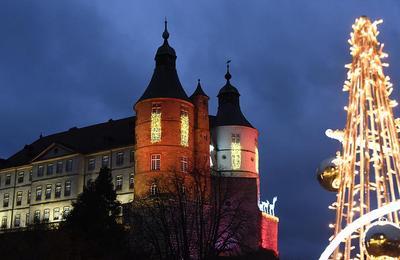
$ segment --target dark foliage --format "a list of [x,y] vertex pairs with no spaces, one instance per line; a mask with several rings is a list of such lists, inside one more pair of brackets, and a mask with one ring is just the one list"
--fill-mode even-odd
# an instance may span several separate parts
[[[236,254],[241,246],[240,242],[246,228],[248,216],[242,208],[242,204],[238,201],[229,207],[225,206],[231,195],[222,188],[219,179],[214,180],[213,191],[207,190],[206,182],[210,180],[204,178],[201,172],[193,172],[185,178],[175,174],[168,186],[158,186],[158,193],[152,196],[143,198],[137,198],[134,202],[128,218],[132,228],[130,236],[134,244],[141,244],[143,248],[147,250],[150,259],[208,259],[221,255]],[[185,192],[181,191],[184,185],[188,187]],[[160,182],[154,178],[153,182]],[[219,195],[213,197],[213,193]]]
[[[90,183],[86,186],[73,205],[73,209],[67,217],[61,228],[70,238],[72,242],[72,246],[73,254],[78,257],[87,258],[100,258],[109,257],[113,258],[120,257],[125,253],[124,247],[125,243],[126,245],[124,227],[116,222],[120,212],[120,204],[117,200],[117,196],[113,187],[111,174],[109,168],[102,168],[95,182]],[[114,255],[109,255],[111,253]]]

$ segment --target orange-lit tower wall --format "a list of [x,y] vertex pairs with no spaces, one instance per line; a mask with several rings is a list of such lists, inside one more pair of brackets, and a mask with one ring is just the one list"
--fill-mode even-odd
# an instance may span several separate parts
[[156,192],[161,193],[171,191],[167,188],[174,188],[173,182],[175,174],[182,176],[188,175],[191,170],[194,159],[194,107],[187,96],[179,80],[175,65],[176,57],[175,50],[169,46],[168,41],[169,34],[165,24],[165,30],[163,34],[164,42],[158,49],[155,57],[156,65],[152,78],[145,92],[137,102],[134,107],[136,113],[135,132],[136,145],[135,156],[135,168],[134,191],[135,197],[146,197],[150,196]]
[[204,174],[208,176],[210,175],[210,135],[209,122],[208,103],[209,97],[203,92],[199,79],[197,87],[195,91],[190,98],[194,106],[194,167],[200,171]]

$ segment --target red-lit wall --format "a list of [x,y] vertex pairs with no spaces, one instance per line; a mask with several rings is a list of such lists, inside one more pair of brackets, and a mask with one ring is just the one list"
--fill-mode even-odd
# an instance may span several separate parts
[[278,247],[278,225],[279,219],[276,217],[267,214],[263,212],[262,213],[260,212],[261,216],[260,235],[260,243],[262,248],[265,249],[273,250],[277,256],[279,254]]

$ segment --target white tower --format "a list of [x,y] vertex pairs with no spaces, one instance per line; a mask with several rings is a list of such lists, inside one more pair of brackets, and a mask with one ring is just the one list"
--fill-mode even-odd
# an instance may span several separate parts
[[229,72],[229,63],[227,67],[227,72],[225,76],[226,80],[226,84],[220,89],[218,96],[219,103],[218,110],[214,125],[212,131],[212,155],[214,159],[213,168],[219,174],[224,177],[232,177],[255,178],[258,180],[258,131],[250,124],[241,111],[239,100],[240,95],[237,89],[230,84],[231,75]]

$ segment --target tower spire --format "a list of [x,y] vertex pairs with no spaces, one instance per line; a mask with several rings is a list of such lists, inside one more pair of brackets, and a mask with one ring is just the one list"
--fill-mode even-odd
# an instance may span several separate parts
[[162,33],[163,40],[164,38],[164,43],[167,43],[167,41],[169,37],[169,33],[167,27],[167,19],[165,16],[164,25],[165,25],[163,35]]
[[169,45],[168,40],[169,36],[167,19],[165,17],[164,24],[164,32],[162,33],[162,37],[164,40],[163,44],[158,48],[155,57],[156,66],[153,75],[149,84],[145,91],[141,97],[138,102],[146,99],[163,97],[176,98],[185,100],[190,101],[181,84],[176,70],[176,53],[174,49]]
[[226,62],[227,66],[227,71],[225,75],[225,78],[229,84],[230,80],[232,77],[230,73],[230,64],[231,60],[229,60]]

